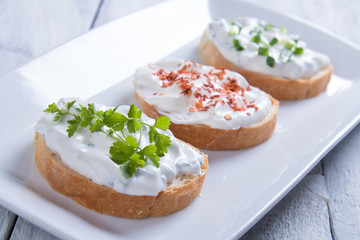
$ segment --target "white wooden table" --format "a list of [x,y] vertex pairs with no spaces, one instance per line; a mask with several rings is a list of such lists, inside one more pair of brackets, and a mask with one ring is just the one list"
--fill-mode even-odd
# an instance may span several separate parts
[[[241,239],[334,239],[338,240],[353,239],[360,239],[360,124],[330,152],[298,185]],[[157,3],[164,0],[131,0],[63,0],[59,1],[37,0],[28,1],[24,0],[0,0],[0,76],[14,70],[45,52],[69,40],[103,24],[137,10]],[[275,0],[271,1],[261,0],[252,1],[264,6],[301,17],[344,37],[356,44],[360,44],[360,1],[354,0],[309,0],[295,1]],[[55,237],[22,218],[16,215],[0,206],[0,239],[57,239]],[[357,64],[360,68],[360,63],[348,63]]]

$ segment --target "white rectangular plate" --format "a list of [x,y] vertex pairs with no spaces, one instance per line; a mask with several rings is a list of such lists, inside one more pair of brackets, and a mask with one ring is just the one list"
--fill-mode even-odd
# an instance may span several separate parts
[[[54,50],[1,79],[0,95],[2,136],[0,147],[2,160],[0,164],[0,204],[61,238],[72,239],[233,239],[241,236],[303,178],[320,159],[360,121],[360,81],[355,64],[360,62],[360,48],[341,39],[302,20],[257,7],[251,4],[237,1],[173,0],[125,17],[93,31]],[[327,91],[316,98],[299,101],[281,103],[277,126],[272,138],[259,146],[247,150],[227,151],[208,151],[210,167],[201,195],[186,209],[165,217],[134,220],[113,217],[96,213],[82,207],[52,190],[38,172],[33,162],[33,126],[41,112],[48,104],[66,96],[75,96],[110,105],[134,103],[131,75],[138,67],[162,58],[182,58],[202,61],[197,52],[200,36],[210,19],[218,17],[234,18],[241,15],[255,16],[269,21],[278,26],[286,26],[290,32],[299,33],[311,48],[328,54],[332,60],[335,71]]]

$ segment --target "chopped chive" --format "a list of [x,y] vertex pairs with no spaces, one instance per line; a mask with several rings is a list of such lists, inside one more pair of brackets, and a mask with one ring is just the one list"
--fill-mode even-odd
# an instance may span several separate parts
[[286,49],[291,50],[294,46],[295,48],[295,44],[291,43],[292,42],[287,41],[284,45]]
[[297,55],[302,55],[303,54],[303,50],[305,50],[301,47],[296,47],[294,51],[292,52]]
[[240,32],[240,28],[236,25],[232,25],[229,31],[229,35],[234,36],[238,35]]
[[274,67],[275,63],[275,61],[273,57],[269,56],[267,56],[266,60],[266,64],[271,67]]
[[269,50],[269,48],[259,47],[258,51],[258,55],[264,56],[268,56]]
[[235,22],[233,21],[230,22],[231,25],[235,25]]
[[285,27],[281,27],[280,29],[281,33],[286,34],[287,33],[287,29]]
[[273,28],[275,26],[271,24],[267,24],[266,26],[265,24],[264,30],[269,30]]
[[258,45],[261,41],[261,39],[260,35],[254,35],[256,36],[252,37],[251,41],[257,43]]
[[244,47],[243,47],[238,39],[234,39],[233,42],[234,47],[237,51],[241,51],[244,50]]
[[278,41],[279,40],[275,37],[270,41],[269,45],[270,43],[270,47],[271,46],[275,45]]
[[300,39],[293,39],[293,41],[297,44],[299,40]]

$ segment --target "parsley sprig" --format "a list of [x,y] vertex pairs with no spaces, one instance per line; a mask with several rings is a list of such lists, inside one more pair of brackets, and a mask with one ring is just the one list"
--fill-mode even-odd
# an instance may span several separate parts
[[[170,124],[169,118],[165,116],[161,116],[155,120],[154,126],[144,122],[141,117],[142,113],[134,104],[130,106],[129,110],[126,116],[116,111],[118,107],[113,108],[105,111],[97,110],[94,104],[90,102],[86,107],[80,104],[72,112],[71,110],[76,101],[64,102],[61,109],[54,103],[50,104],[43,112],[55,114],[53,121],[60,121],[69,115],[73,118],[67,121],[68,125],[67,130],[68,136],[72,137],[79,128],[88,128],[92,133],[96,132],[100,132],[115,140],[109,150],[110,158],[112,161],[119,165],[123,176],[130,179],[136,172],[138,168],[142,168],[147,165],[152,165],[159,168],[160,162],[160,158],[167,152],[167,148],[172,144],[169,136],[162,134],[159,130],[167,130]],[[143,131],[146,126],[149,130],[149,140],[150,144],[142,148],[139,146],[143,137]]]

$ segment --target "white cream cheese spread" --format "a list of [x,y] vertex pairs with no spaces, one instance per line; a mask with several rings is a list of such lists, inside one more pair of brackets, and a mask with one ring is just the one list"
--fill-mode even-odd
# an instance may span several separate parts
[[287,34],[285,28],[278,28],[259,19],[247,17],[242,17],[232,22],[228,22],[223,19],[218,19],[210,23],[206,31],[208,37],[222,54],[224,58],[241,68],[252,71],[289,79],[304,79],[310,77],[320,70],[330,65],[330,61],[328,57],[323,54],[313,51],[306,47],[306,43],[302,41],[295,35]]
[[[201,167],[204,160],[204,155],[185,143],[176,139],[170,131],[162,131],[162,133],[170,137],[172,143],[164,157],[160,157],[160,164],[159,168],[152,165],[147,165],[143,168],[138,168],[132,178],[127,179],[123,177],[118,164],[114,163],[110,158],[109,149],[115,140],[100,132],[96,132],[92,133],[88,128],[79,128],[71,138],[68,137],[67,128],[68,126],[67,121],[73,117],[67,116],[61,120],[56,122],[52,121],[54,116],[48,113],[44,113],[36,124],[35,131],[45,136],[45,143],[48,148],[59,155],[64,163],[70,168],[100,185],[108,186],[121,193],[132,195],[147,195],[156,196],[160,191],[164,190],[167,185],[172,183],[175,179],[185,175],[197,175],[202,174]],[[88,103],[79,99],[71,98],[61,99],[57,104],[59,108],[62,107],[64,102],[77,100],[70,110],[73,113],[80,103],[85,107]],[[139,147],[149,145],[149,137],[147,137],[149,129],[145,126],[142,132],[143,136]],[[119,106],[116,110],[124,115],[129,111],[129,106]],[[146,123],[153,124],[154,120],[142,114],[142,120]],[[105,111],[110,108],[101,105],[95,105],[97,109]]]
[[235,129],[254,125],[260,122],[266,117],[270,110],[271,106],[271,101],[266,93],[256,88],[249,85],[245,79],[240,74],[221,68],[216,68],[199,64],[192,61],[182,60],[172,60],[170,61],[162,61],[139,68],[136,72],[134,78],[134,82],[137,94],[148,103],[157,107],[158,113],[168,116],[173,123],[180,124],[203,124],[213,128],[224,129]]

